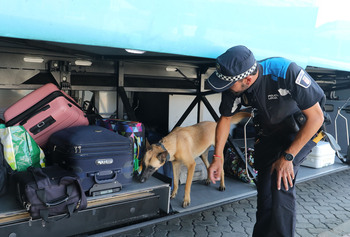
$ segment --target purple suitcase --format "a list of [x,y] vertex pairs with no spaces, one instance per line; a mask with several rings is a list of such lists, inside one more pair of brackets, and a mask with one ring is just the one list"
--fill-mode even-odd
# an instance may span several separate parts
[[46,158],[48,164],[57,164],[67,169],[73,170],[77,176],[81,179],[83,190],[92,196],[119,191],[123,186],[127,185],[132,181],[133,173],[133,142],[131,138],[125,137],[100,126],[90,125],[92,126],[83,126],[66,128],[55,133],[51,136],[47,145],[47,154]]

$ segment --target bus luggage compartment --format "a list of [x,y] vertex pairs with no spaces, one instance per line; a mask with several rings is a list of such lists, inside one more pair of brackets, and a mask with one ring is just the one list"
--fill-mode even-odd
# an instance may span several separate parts
[[87,209],[77,212],[70,217],[60,220],[61,215],[48,218],[53,222],[43,224],[42,219],[31,220],[28,212],[22,208],[19,202],[15,199],[14,188],[11,187],[8,193],[4,196],[0,198],[1,205],[0,216],[0,236],[18,236],[16,237],[27,236],[29,232],[31,236],[45,236],[49,234],[51,236],[71,236],[85,234],[91,234],[118,228],[169,214],[170,198],[170,186],[152,177],[147,183],[143,184],[134,182],[127,188],[117,193],[104,195],[93,197],[88,197],[88,204]]

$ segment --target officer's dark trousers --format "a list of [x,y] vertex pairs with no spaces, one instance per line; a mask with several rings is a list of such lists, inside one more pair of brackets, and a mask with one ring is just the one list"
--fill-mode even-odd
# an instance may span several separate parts
[[[258,170],[258,178],[257,185],[258,197],[256,219],[256,223],[254,227],[253,237],[290,237],[294,236],[296,220],[296,203],[295,201],[296,197],[295,186],[291,187],[286,191],[281,180],[281,190],[277,190],[276,171],[271,175],[270,173],[271,169],[271,165],[268,166]],[[301,163],[315,145],[315,142],[309,141],[294,159],[293,163],[295,176],[297,175]]]

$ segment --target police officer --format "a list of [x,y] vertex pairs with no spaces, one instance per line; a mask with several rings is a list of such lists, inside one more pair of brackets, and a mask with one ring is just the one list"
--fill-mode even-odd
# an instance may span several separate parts
[[270,58],[257,62],[252,52],[244,46],[237,46],[229,49],[217,58],[216,71],[208,78],[207,83],[211,89],[217,92],[222,92],[222,98],[219,110],[221,114],[216,131],[215,149],[213,159],[209,169],[209,175],[212,182],[218,181],[223,170],[223,151],[230,129],[230,117],[234,114],[243,106],[249,106],[258,109],[254,121],[259,128],[255,143],[255,167],[258,171],[257,186],[258,195],[256,219],[253,236],[281,236],[285,237],[294,235],[296,219],[295,208],[295,192],[294,183],[300,165],[306,156],[316,144],[312,139],[323,124],[324,118],[320,103],[324,98],[324,93],[315,81],[300,67],[293,62],[283,58]]

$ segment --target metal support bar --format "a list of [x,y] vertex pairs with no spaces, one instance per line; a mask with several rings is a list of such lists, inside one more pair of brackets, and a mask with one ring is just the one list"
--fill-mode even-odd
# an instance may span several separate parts
[[[197,79],[195,84],[197,87],[198,92],[199,92],[197,96],[200,96],[201,94],[201,92],[204,88],[204,81],[202,77],[201,78],[201,74],[198,69],[197,72]],[[201,101],[200,99],[198,103],[197,114],[197,123],[199,123],[203,118],[203,111],[201,103]]]
[[197,114],[197,123],[198,123],[203,119],[201,105],[200,101],[201,103],[200,99],[198,103]]
[[210,114],[211,114],[215,121],[218,121],[219,120],[219,116],[218,116],[213,108],[205,96],[202,95],[201,97],[201,101],[202,100],[204,104],[207,108]]
[[124,88],[125,87],[118,87],[117,91],[118,93],[118,97],[119,95],[121,99],[126,111],[128,118],[133,121],[137,121],[136,115],[135,114],[130,104],[125,91]]
[[158,88],[152,87],[154,88],[144,87],[124,87],[126,92],[149,92],[160,93],[179,94],[196,94],[196,90],[194,89],[187,89],[169,88]]
[[200,98],[201,97],[197,96],[195,98],[186,110],[179,120],[176,124],[173,129],[179,126],[180,126],[190,113],[192,111],[196,104],[200,102]]
[[[124,64],[121,60],[116,66],[117,76],[117,86],[118,86],[116,91],[118,91],[118,87],[123,87],[125,91],[124,82]],[[123,119],[124,110],[123,103],[123,102],[118,92],[117,95],[117,99],[116,103],[117,105],[116,112],[117,118]]]

